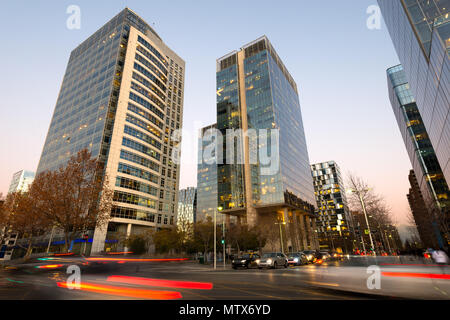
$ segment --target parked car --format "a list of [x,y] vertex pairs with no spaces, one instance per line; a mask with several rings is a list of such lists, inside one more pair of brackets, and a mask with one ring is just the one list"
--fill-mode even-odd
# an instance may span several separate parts
[[232,261],[232,268],[235,269],[242,267],[247,269],[249,268],[253,268],[258,267],[258,262],[260,258],[259,254],[253,253],[249,253],[245,254],[240,257],[234,258]]
[[313,250],[306,250],[301,252],[307,257],[308,261],[308,263],[313,263],[316,256],[316,252]]
[[334,251],[330,253],[332,257],[333,260],[342,260],[344,256],[342,253],[336,252]]
[[307,256],[302,252],[296,252],[298,253],[293,253],[289,254],[288,259],[288,264],[291,265],[296,265],[296,266],[308,264],[309,262]]
[[288,265],[288,259],[287,257],[284,253],[278,252],[274,253],[266,253],[262,256],[258,265],[258,268],[261,269],[265,267],[266,268],[272,268],[276,269],[279,266],[284,266],[286,269]]
[[321,257],[323,261],[327,261],[331,260],[332,257],[328,251],[320,251],[320,252],[322,256],[323,257]]

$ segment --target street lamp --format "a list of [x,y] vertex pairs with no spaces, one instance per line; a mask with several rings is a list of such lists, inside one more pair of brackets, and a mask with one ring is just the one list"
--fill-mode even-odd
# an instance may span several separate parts
[[214,269],[218,268],[217,267],[217,230],[216,226],[217,224],[217,211],[222,211],[223,209],[224,208],[220,206],[216,209],[218,210],[214,210]]
[[282,234],[282,230],[281,225],[286,225],[286,222],[282,221],[284,222],[278,222],[274,224],[279,225],[280,234],[281,250],[283,254],[284,252],[284,248]]
[[365,205],[364,200],[361,194],[362,190],[363,192],[367,192],[371,189],[367,188],[361,190],[350,188],[346,190],[348,194],[356,193],[358,196],[364,213],[367,226],[369,235],[370,242],[371,244],[371,248],[374,253],[375,257],[376,256],[376,252],[375,251],[372,237],[369,224],[368,218]]

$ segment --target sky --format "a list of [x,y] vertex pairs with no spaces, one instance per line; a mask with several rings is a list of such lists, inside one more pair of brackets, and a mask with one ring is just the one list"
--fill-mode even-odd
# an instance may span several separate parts
[[[195,128],[215,123],[216,101],[215,83],[216,59],[264,35],[268,37],[278,54],[297,83],[309,155],[311,163],[336,160],[344,176],[351,172],[361,177],[386,199],[398,223],[405,223],[408,206],[406,195],[409,188],[408,175],[411,165],[389,101],[385,69],[399,63],[384,21],[379,29],[368,29],[367,22],[371,15],[367,10],[377,0],[333,0],[311,1],[302,0],[256,1],[229,0],[105,1],[25,1],[3,1],[0,19],[3,40],[0,55],[4,74],[0,79],[1,100],[0,105],[0,193],[6,194],[13,173],[23,169],[36,170],[70,53],[75,47],[92,34],[126,6],[133,10],[152,26],[167,45],[186,61],[183,129],[196,134]],[[187,142],[182,146],[182,158],[180,188],[196,185],[196,173],[195,144]],[[66,23],[70,15],[66,11],[71,4],[79,6],[81,14],[80,29],[68,29]]]

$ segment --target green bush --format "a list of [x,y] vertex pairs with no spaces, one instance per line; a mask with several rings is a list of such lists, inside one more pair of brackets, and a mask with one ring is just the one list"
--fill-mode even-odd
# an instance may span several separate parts
[[127,240],[127,246],[131,252],[138,255],[146,253],[148,251],[146,239],[143,237],[138,235],[132,237]]

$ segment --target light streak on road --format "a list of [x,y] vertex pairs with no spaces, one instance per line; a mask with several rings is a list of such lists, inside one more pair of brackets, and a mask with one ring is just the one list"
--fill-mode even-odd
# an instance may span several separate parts
[[148,286],[161,287],[178,288],[191,289],[210,290],[214,287],[212,283],[208,283],[185,281],[170,280],[158,279],[154,279],[137,277],[123,276],[111,276],[107,278],[107,281],[131,284],[144,285]]
[[394,277],[421,278],[439,279],[443,279],[450,280],[450,275],[442,274],[419,273],[403,272],[382,272],[382,276],[390,277]]
[[[79,290],[97,293],[119,296],[137,298],[151,299],[162,300],[168,300],[181,299],[182,297],[181,292],[169,291],[159,291],[151,290],[120,287],[106,285],[102,285],[90,283],[83,283],[79,284]],[[69,288],[73,287],[73,289],[77,288],[77,284],[68,284],[65,282],[57,282],[58,287],[65,288]]]
[[93,261],[119,261],[138,262],[160,262],[179,261],[184,261],[188,260],[187,258],[167,259],[133,259],[115,258],[86,258],[86,260]]

